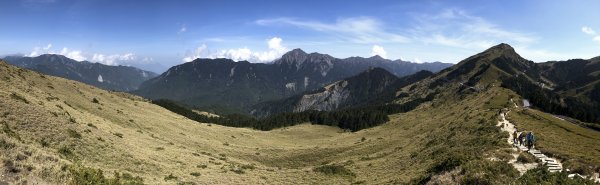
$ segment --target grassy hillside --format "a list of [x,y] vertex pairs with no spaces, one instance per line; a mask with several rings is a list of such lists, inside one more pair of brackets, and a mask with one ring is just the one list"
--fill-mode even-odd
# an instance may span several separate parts
[[518,128],[524,130],[533,131],[537,137],[537,147],[542,150],[550,154],[563,160],[566,168],[573,170],[581,174],[590,175],[595,172],[600,171],[600,132],[574,124],[565,120],[553,116],[553,115],[532,109],[523,109],[519,108],[509,115],[509,119],[513,120]]
[[500,132],[496,126],[498,109],[510,104],[509,98],[516,95],[495,85],[480,92],[458,92],[453,90],[436,92],[436,99],[421,105],[413,111],[389,116],[391,121],[380,126],[353,132],[345,132],[337,128],[305,124],[268,131],[260,131],[244,128],[233,128],[205,123],[198,123],[164,109],[136,96],[102,90],[73,81],[43,75],[0,63],[0,153],[2,182],[15,182],[62,184],[68,183],[81,184],[81,177],[100,176],[98,170],[103,170],[102,176],[123,181],[151,184],[172,184],[190,182],[201,184],[284,184],[291,182],[298,184],[375,184],[379,183],[394,184],[435,182],[444,184],[461,183],[478,183],[505,184],[517,181],[518,172],[508,164],[506,134]]

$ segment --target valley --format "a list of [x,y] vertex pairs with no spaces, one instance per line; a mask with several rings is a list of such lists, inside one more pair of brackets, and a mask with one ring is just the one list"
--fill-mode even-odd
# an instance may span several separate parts
[[[508,119],[519,127],[539,133],[537,147],[550,155],[560,158],[565,168],[584,175],[594,175],[600,163],[593,156],[599,156],[600,133],[556,118],[549,114],[530,109],[514,108],[513,101],[520,102],[521,97],[511,90],[501,87],[501,83],[490,76],[504,73],[491,66],[487,72],[465,71],[457,75],[456,69],[461,70],[466,61],[450,69],[403,87],[396,94],[408,93],[397,97],[396,103],[406,102],[418,97],[429,96],[433,97],[408,112],[389,114],[389,121],[378,126],[351,132],[334,127],[306,123],[264,131],[247,128],[236,128],[194,121],[156,105],[141,97],[125,93],[102,90],[92,86],[0,63],[0,99],[2,131],[0,135],[0,157],[3,162],[2,181],[12,183],[47,183],[54,184],[111,181],[122,183],[171,184],[182,183],[209,184],[283,184],[291,182],[298,184],[419,184],[423,183],[456,184],[479,182],[498,184],[528,184],[540,176],[537,168],[522,174],[507,162],[516,160],[507,141],[509,135],[496,127],[499,109],[511,108]],[[581,179],[572,179],[561,173],[544,175],[574,183],[586,182]],[[462,80],[475,78],[482,80],[468,82],[477,89],[466,88]],[[436,83],[443,78],[447,79],[445,84]],[[91,174],[97,174],[92,178],[82,178]],[[550,181],[534,181],[540,183]]]

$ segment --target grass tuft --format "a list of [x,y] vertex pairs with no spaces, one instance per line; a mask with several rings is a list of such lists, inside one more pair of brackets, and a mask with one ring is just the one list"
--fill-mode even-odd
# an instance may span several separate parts
[[354,177],[355,175],[353,172],[343,166],[339,165],[323,165],[313,169],[314,172],[325,173],[323,174],[330,175],[351,176]]

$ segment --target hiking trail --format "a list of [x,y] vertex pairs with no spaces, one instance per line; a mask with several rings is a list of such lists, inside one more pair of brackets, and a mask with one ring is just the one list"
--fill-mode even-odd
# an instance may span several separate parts
[[[535,144],[530,150],[525,146],[513,143],[513,132],[516,131],[515,125],[507,120],[506,117],[510,111],[510,110],[505,113],[501,112],[500,115],[501,120],[498,122],[497,126],[501,127],[501,130],[509,133],[509,138],[508,136],[507,142],[513,146],[513,150],[523,152],[527,152],[535,156],[536,160],[537,158],[543,166],[547,167],[548,171],[553,172],[562,172],[563,168],[562,164],[559,160],[555,158],[549,157],[544,154],[539,150],[535,149]],[[516,162],[516,158],[519,154],[513,154],[515,157],[515,159],[510,160],[508,163],[513,165],[521,174],[522,176],[526,171],[537,167],[537,163],[520,163]],[[578,176],[582,178],[589,178],[586,176],[575,173],[567,175],[571,178]],[[597,173],[592,177],[595,182],[600,182],[600,179]],[[511,101],[517,109],[518,107],[511,98]],[[521,134],[521,132],[517,132],[517,136]],[[567,172],[569,171],[567,168]]]

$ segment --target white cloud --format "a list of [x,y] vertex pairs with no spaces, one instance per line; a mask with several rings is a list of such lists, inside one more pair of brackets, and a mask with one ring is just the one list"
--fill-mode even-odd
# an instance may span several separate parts
[[44,47],[40,47],[38,46],[34,47],[30,54],[26,55],[28,57],[36,57],[45,54],[54,54],[63,55],[74,60],[78,61],[82,61],[86,60],[86,57],[81,54],[83,53],[79,50],[71,50],[65,47],[63,48],[58,52],[51,50],[52,48],[52,44],[48,44],[48,45]]
[[581,31],[585,33],[586,34],[591,35],[595,35],[596,33],[592,28],[585,26],[581,28]]
[[102,63],[108,65],[119,65],[119,62],[122,61],[131,61],[136,59],[136,58],[135,54],[131,53],[119,54],[114,54],[110,55],[100,54],[95,53],[92,58],[91,61],[94,62]]
[[192,52],[188,52],[182,61],[187,62],[192,61],[198,58],[227,58],[236,61],[263,62],[270,62],[282,56],[286,52],[290,50],[282,44],[282,39],[278,37],[273,37],[267,41],[268,50],[260,52],[256,51],[253,51],[247,47],[234,49],[227,49],[221,50],[214,52],[209,52],[207,49],[207,45],[203,44]]
[[481,17],[473,16],[459,9],[447,9],[435,15],[416,14],[414,17],[416,22],[414,26],[410,31],[415,39],[427,44],[435,44],[439,45],[480,50],[485,49],[501,42],[504,42],[527,45],[536,41],[537,37],[531,34],[517,32],[504,29],[499,26],[492,23]]
[[354,17],[352,18],[347,18],[339,19],[334,23],[325,23],[317,21],[309,21],[290,18],[263,19],[255,21],[257,24],[266,26],[269,25],[290,25],[302,28],[331,34],[340,37],[345,41],[362,44],[383,43],[406,43],[411,40],[400,34],[390,32],[385,29],[386,26],[378,20],[370,17]]
[[414,58],[414,62],[417,63],[425,63],[419,58]]
[[49,50],[52,46],[52,44],[48,44],[47,46],[42,49],[44,50]]
[[142,62],[152,62],[154,59],[151,57],[144,57],[142,60]]
[[208,47],[204,44],[201,45],[201,46],[197,48],[192,52],[187,52],[186,57],[185,57],[181,60],[184,62],[188,62],[193,61],[193,60],[198,58],[202,58],[202,54],[204,53],[207,48]]
[[184,24],[183,24],[177,33],[179,34],[183,33],[187,31],[187,26]]
[[586,34],[592,36],[592,40],[598,42],[600,42],[600,35],[597,34],[592,28],[585,26],[581,28],[581,31]]
[[373,56],[378,55],[383,58],[387,58],[387,53],[382,46],[376,45],[375,44],[372,48],[372,50],[371,55]]
[[77,61],[82,61],[86,60],[86,57],[83,56],[81,51],[77,50],[68,50],[70,49],[66,48],[67,47],[63,48],[59,54],[67,57]]
[[[136,55],[134,53],[114,54],[103,54],[95,53],[90,55],[80,50],[75,50],[64,47],[59,51],[52,50],[53,44],[49,44],[44,47],[37,46],[33,48],[30,54],[24,56],[31,57],[36,57],[45,54],[53,54],[62,55],[68,58],[78,61],[84,61],[91,57],[91,62],[96,62],[108,65],[119,65],[119,62],[126,61],[133,61],[137,59]],[[145,62],[151,61],[153,58],[145,58]]]

